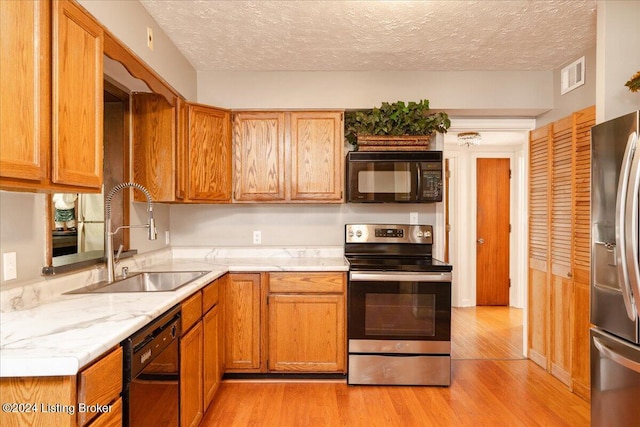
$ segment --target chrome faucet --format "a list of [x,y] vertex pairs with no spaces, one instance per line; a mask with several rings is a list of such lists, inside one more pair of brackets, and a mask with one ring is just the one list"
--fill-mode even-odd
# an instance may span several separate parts
[[[155,225],[155,221],[153,217],[153,201],[150,193],[146,188],[139,184],[131,182],[126,182],[117,185],[110,190],[105,199],[105,257],[107,261],[107,281],[110,283],[115,280],[115,265],[118,261],[122,247],[120,247],[117,256],[118,260],[114,260],[113,241],[113,237],[119,230],[127,228],[148,228],[148,236],[149,240],[157,240],[157,230]],[[111,232],[111,202],[115,193],[121,190],[130,187],[140,190],[145,196],[147,200],[147,209],[149,217],[147,225],[138,225],[120,226],[115,231]]]

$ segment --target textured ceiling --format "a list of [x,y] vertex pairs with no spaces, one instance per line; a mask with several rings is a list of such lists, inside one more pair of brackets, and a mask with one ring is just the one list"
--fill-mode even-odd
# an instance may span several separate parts
[[596,44],[596,0],[586,0],[457,1],[449,0],[397,1],[287,1],[139,0],[197,70],[268,71],[360,71],[499,70],[551,70],[570,62]]

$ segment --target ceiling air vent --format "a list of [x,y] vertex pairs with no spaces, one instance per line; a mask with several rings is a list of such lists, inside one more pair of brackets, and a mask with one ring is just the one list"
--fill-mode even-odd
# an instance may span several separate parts
[[585,58],[584,56],[570,64],[561,70],[561,94],[563,95],[568,92],[584,84],[585,82]]

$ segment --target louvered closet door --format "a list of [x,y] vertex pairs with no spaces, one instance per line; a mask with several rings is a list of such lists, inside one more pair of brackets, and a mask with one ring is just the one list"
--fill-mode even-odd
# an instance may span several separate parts
[[549,276],[548,272],[549,254],[549,201],[550,179],[550,126],[534,130],[530,133],[529,202],[529,247],[528,332],[529,358],[546,369],[548,357],[548,332]]
[[571,378],[571,310],[572,282],[571,278],[572,250],[572,213],[573,205],[572,201],[573,187],[572,169],[573,149],[573,124],[572,117],[570,116],[553,124],[552,149],[551,214],[551,296],[551,325],[551,353],[551,373],[566,384],[570,384]]
[[590,271],[590,189],[591,149],[591,128],[595,123],[595,107],[591,107],[574,113],[574,137],[575,141],[573,174],[574,184],[573,221],[574,226],[573,237],[573,312],[572,366],[573,392],[588,400],[590,396],[589,333]]

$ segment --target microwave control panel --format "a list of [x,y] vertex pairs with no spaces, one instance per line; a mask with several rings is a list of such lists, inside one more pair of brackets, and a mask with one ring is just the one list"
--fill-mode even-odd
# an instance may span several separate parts
[[424,170],[423,168],[422,175],[421,200],[442,201],[442,172],[439,168],[438,170],[430,169]]

